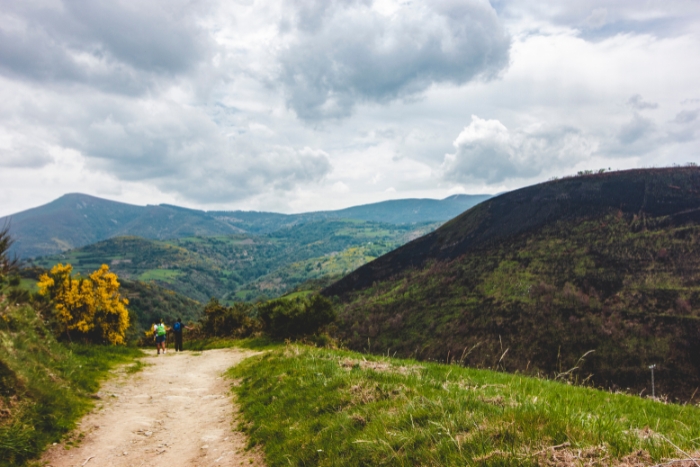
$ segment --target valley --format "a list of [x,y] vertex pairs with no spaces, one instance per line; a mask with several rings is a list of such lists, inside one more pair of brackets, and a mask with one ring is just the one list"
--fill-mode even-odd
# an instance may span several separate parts
[[226,302],[251,301],[279,296],[308,281],[330,277],[338,278],[391,250],[434,229],[438,224],[433,223],[413,224],[392,224],[344,219],[309,222],[263,235],[249,235],[243,234],[209,237],[187,237],[169,240],[153,240],[137,237],[117,237],[57,255],[38,258],[28,264],[48,269],[59,262],[72,264],[78,272],[87,273],[105,263],[123,279],[156,284],[203,303],[214,297]]

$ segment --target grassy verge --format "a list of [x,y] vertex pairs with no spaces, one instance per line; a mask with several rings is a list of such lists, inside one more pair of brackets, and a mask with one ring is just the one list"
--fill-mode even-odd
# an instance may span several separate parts
[[72,345],[68,346],[58,343],[44,326],[34,310],[28,306],[10,306],[6,303],[0,303],[0,466],[22,465],[30,459],[37,457],[49,443],[58,441],[62,435],[73,428],[77,420],[91,408],[94,401],[89,396],[98,390],[100,381],[114,365],[132,361],[142,353],[137,349],[124,347]]
[[280,343],[269,338],[265,336],[261,337],[256,337],[241,339],[235,339],[219,337],[198,339],[184,342],[184,350],[199,351],[226,348],[242,348],[254,350],[268,350],[279,347]]
[[700,451],[700,408],[693,406],[668,405],[645,399],[516,375],[444,365],[368,356],[355,353],[290,345],[247,360],[229,371],[230,376],[239,380],[236,389],[252,444],[263,445],[269,466],[455,465],[613,465],[624,460],[629,465],[647,465],[671,458],[685,458],[678,448],[688,452]]

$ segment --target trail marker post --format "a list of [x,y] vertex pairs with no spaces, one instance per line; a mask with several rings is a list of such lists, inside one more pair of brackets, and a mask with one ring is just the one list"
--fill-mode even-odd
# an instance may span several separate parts
[[656,366],[657,365],[653,364],[648,367],[651,371],[651,378],[652,394],[653,399],[655,397],[655,393],[654,374],[654,370]]

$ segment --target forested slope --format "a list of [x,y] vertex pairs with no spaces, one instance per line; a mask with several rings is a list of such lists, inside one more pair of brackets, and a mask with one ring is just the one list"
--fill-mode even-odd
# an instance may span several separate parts
[[325,290],[324,294],[340,296],[343,302],[340,331],[352,348],[442,360],[454,358],[472,366],[493,367],[585,379],[602,386],[649,390],[649,365],[657,364],[657,384],[662,393],[689,398],[700,383],[700,168],[681,168],[628,171],[570,178],[525,188],[484,202],[435,231],[369,263]]

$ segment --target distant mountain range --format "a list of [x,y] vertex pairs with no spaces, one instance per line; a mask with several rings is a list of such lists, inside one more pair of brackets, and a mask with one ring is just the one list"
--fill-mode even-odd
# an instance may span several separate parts
[[657,391],[687,400],[700,384],[700,194],[700,167],[613,172],[572,177],[519,189],[483,202],[426,235],[404,245],[355,270],[324,290],[324,295],[338,296],[343,304],[338,329],[350,348],[399,355],[441,360],[457,360],[467,365],[544,374],[563,379],[582,380],[610,388],[630,388],[637,392],[649,386],[649,365],[656,364]]
[[137,206],[103,199],[83,194],[66,194],[51,203],[1,218],[0,226],[10,223],[10,232],[15,241],[11,251],[24,259],[54,254],[118,236],[134,236],[159,240],[198,236],[208,237],[243,233],[264,234],[307,222],[328,219],[341,218],[390,223],[398,225],[431,222],[444,222],[490,197],[490,195],[454,195],[442,200],[426,199],[408,199],[389,201],[358,206],[335,211],[323,211],[288,215],[277,213],[246,211],[201,211],[163,204],[159,205]]

